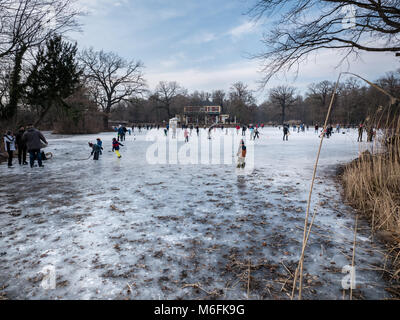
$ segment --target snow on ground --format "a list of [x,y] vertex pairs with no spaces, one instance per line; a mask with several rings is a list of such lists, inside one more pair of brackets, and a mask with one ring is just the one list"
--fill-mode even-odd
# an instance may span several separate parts
[[[277,128],[264,128],[254,146],[254,168],[246,171],[236,169],[234,164],[148,164],[148,151],[154,143],[150,138],[166,139],[162,129],[128,135],[121,150],[121,160],[111,150],[112,132],[95,135],[65,136],[46,134],[50,145],[45,152],[53,152],[54,158],[45,163],[45,168],[17,167],[10,169],[3,163],[0,167],[0,291],[11,299],[247,299],[248,266],[251,262],[250,299],[288,299],[291,291],[290,281],[300,255],[306,206],[319,139],[313,130],[303,133],[291,132],[288,142],[282,142],[282,132]],[[325,140],[310,210],[317,213],[304,264],[304,299],[343,299],[342,279],[348,274],[342,272],[344,267],[351,264],[355,211],[342,203],[339,187],[332,177],[337,164],[347,162],[372,145],[357,142],[356,132],[352,130]],[[359,221],[356,254],[356,298],[381,299],[388,297],[380,270],[384,264],[383,246],[372,238],[366,221]],[[98,137],[104,141],[104,151],[100,161],[84,160],[91,153],[87,143]],[[193,131],[189,145],[200,141],[202,145],[208,142],[206,131],[202,129],[200,139]],[[55,271],[56,289],[46,286],[54,273],[44,276],[49,265]],[[225,136],[225,132],[217,128],[212,134],[212,142]],[[183,132],[178,128],[178,150],[183,144]],[[230,129],[228,136],[236,137],[236,130]]]

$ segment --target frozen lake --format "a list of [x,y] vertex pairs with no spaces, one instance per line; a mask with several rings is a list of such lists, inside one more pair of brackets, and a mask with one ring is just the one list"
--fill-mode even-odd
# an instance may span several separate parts
[[[265,128],[252,148],[247,135],[249,161],[253,157],[254,169],[236,170],[236,140],[227,160],[193,163],[149,163],[149,152],[154,145],[154,137],[162,143],[166,140],[162,129],[128,135],[121,150],[121,160],[111,151],[112,132],[95,135],[66,136],[45,134],[50,144],[45,152],[53,152],[54,158],[45,162],[45,168],[16,167],[9,170],[6,164],[0,165],[0,293],[11,299],[247,299],[248,264],[251,263],[250,299],[287,299],[291,289],[290,283],[300,255],[307,199],[319,140],[313,129],[304,133],[291,132],[288,142],[282,142],[282,132],[275,128]],[[304,299],[343,299],[343,268],[351,263],[355,212],[341,201],[340,186],[333,179],[336,165],[351,160],[371,145],[357,142],[356,131],[352,130],[325,140],[319,164],[311,211],[318,210],[304,263]],[[359,221],[356,254],[356,288],[353,292],[355,299],[383,299],[388,297],[381,271],[385,264],[383,246],[372,238],[366,221]],[[99,136],[103,141],[104,151],[99,161],[85,160],[90,154],[89,141],[94,142]],[[204,146],[208,141],[206,131],[201,128],[201,137],[197,138],[195,130],[186,146]],[[212,134],[211,144],[227,137],[237,138],[234,128],[227,133],[217,128]],[[178,129],[178,152],[184,144],[182,130]],[[54,274],[56,283],[53,288],[50,280]],[[50,270],[48,278],[42,279],[46,270]],[[160,157],[161,152],[151,153]]]

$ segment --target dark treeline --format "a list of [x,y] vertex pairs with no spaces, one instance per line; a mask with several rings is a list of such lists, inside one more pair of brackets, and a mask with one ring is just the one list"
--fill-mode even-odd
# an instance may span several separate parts
[[[221,105],[223,114],[228,114],[231,122],[246,123],[271,123],[278,124],[292,120],[310,124],[323,122],[335,84],[327,80],[311,84],[302,94],[294,87],[283,85],[265,91],[266,100],[262,104],[257,103],[254,92],[238,78],[227,91],[216,89],[210,92],[189,91],[181,84],[173,81],[161,82],[153,89],[149,89],[145,79],[144,65],[140,60],[123,58],[115,53],[92,49],[78,50],[78,45],[65,40],[64,34],[72,30],[79,30],[80,26],[77,21],[80,13],[75,7],[75,0],[20,0],[17,5],[11,0],[3,0],[0,4],[0,68],[0,130],[10,129],[14,131],[20,126],[32,123],[41,128],[63,133],[92,133],[109,129],[109,119],[136,123],[163,123],[178,114],[182,114],[184,106]],[[349,78],[340,84],[331,119],[333,123],[356,124],[364,121],[368,115],[388,105],[388,100],[382,93],[354,78]],[[371,79],[394,96],[399,97],[400,71],[393,71],[377,79]],[[54,8],[54,16],[48,16],[49,6]]]
[[[324,122],[329,104],[331,100],[335,83],[330,81],[322,81],[317,83],[310,84],[306,92],[301,95],[296,88],[288,86],[280,86],[270,89],[266,95],[267,99],[259,105],[255,103],[254,93],[244,83],[240,82],[233,84],[228,92],[217,90],[211,92],[197,91],[189,93],[175,82],[161,82],[154,92],[150,92],[147,98],[134,99],[118,104],[112,111],[112,119],[140,123],[161,123],[176,114],[182,114],[184,106],[222,105],[223,113],[230,115],[230,121],[236,120],[241,123],[263,123],[280,124],[286,121],[297,121],[311,125]],[[358,79],[351,77],[340,84],[334,102],[331,122],[344,124],[355,125],[364,122],[369,115],[375,114],[378,109],[388,107],[389,99],[379,91]],[[393,96],[400,98],[400,70],[388,73],[374,82]]]

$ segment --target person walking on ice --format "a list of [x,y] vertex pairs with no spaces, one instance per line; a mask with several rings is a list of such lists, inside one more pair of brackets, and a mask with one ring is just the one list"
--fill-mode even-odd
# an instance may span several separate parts
[[364,129],[363,124],[360,124],[358,130],[358,138],[357,142],[362,142],[363,132]]
[[28,129],[24,134],[22,138],[23,143],[26,143],[27,147],[27,150],[30,156],[30,167],[33,168],[35,159],[37,159],[39,167],[44,167],[42,163],[42,157],[40,149],[42,148],[42,143],[40,142],[44,142],[46,146],[47,145],[49,144],[43,135],[39,130],[35,129],[33,125],[31,124],[32,125],[28,125]]
[[283,141],[286,141],[284,140],[288,141],[289,129],[290,128],[286,125],[284,125],[283,128],[283,133],[284,133],[283,137]]
[[116,153],[119,159],[120,158],[122,157],[119,151],[120,147],[121,146],[125,146],[123,145],[118,141],[117,140],[116,138],[113,138],[112,145],[112,151]]
[[247,148],[246,147],[243,138],[240,143],[239,148],[237,153],[238,159],[237,168],[244,168],[245,166],[245,160],[247,152]]
[[189,133],[187,129],[188,128],[185,128],[184,135],[185,139],[185,143],[188,143],[189,141]]

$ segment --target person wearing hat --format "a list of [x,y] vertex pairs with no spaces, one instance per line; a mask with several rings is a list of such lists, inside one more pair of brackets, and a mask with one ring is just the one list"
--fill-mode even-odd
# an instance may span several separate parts
[[12,166],[13,153],[16,149],[15,144],[15,137],[13,136],[11,131],[7,131],[7,132],[4,136],[4,142],[5,150],[8,154],[8,167],[11,168]]

